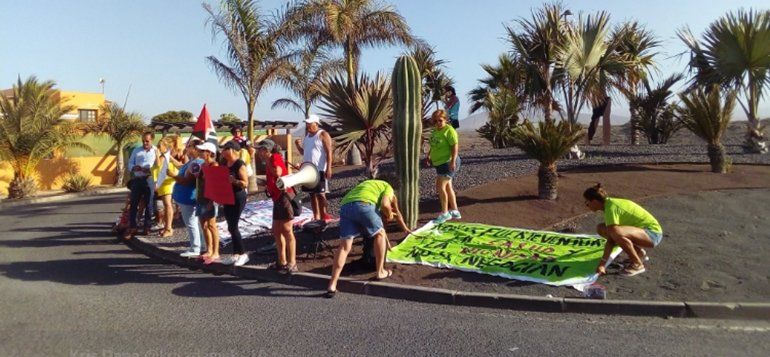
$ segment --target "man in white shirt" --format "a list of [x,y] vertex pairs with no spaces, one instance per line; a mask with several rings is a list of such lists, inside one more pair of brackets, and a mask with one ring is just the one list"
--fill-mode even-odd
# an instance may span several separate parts
[[137,223],[137,212],[139,203],[143,198],[146,203],[144,214],[144,234],[147,235],[152,224],[151,218],[153,205],[152,198],[153,186],[151,180],[150,169],[155,162],[158,153],[153,144],[154,134],[149,132],[143,134],[142,139],[142,147],[135,148],[129,159],[128,164],[133,178],[129,182],[128,187],[131,191],[129,213],[130,227],[128,234],[125,238],[129,238],[136,233]]
[[332,218],[327,211],[327,204],[326,193],[328,190],[328,181],[332,176],[333,146],[331,138],[327,132],[320,128],[320,118],[316,115],[310,115],[305,119],[306,127],[306,132],[304,140],[299,139],[295,140],[295,145],[299,153],[303,155],[303,162],[309,162],[315,165],[319,171],[320,178],[318,186],[313,189],[309,190],[312,199],[311,203],[315,220],[328,220]]

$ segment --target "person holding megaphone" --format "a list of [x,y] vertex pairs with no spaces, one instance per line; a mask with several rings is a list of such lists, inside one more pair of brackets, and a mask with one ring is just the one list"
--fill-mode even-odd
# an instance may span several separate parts
[[296,263],[296,240],[293,232],[292,221],[299,212],[295,212],[292,203],[295,193],[292,187],[286,187],[282,190],[276,185],[276,181],[289,173],[279,147],[270,139],[265,139],[256,144],[256,152],[257,158],[263,161],[266,167],[266,192],[273,201],[273,217],[272,230],[276,246],[277,258],[270,268],[283,273],[292,273],[298,271]]

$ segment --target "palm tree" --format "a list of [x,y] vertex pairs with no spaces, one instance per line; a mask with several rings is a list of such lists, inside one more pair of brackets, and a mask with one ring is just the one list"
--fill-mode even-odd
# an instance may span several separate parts
[[648,80],[642,80],[644,92],[636,95],[629,99],[629,104],[632,109],[633,120],[639,130],[641,130],[647,138],[650,144],[665,144],[674,133],[681,128],[681,124],[675,117],[677,105],[669,102],[674,94],[672,87],[683,78],[683,74],[675,74],[658,84],[657,88],[652,88]]
[[605,12],[600,12],[593,16],[580,17],[577,23],[568,23],[561,43],[557,48],[555,78],[558,82],[564,99],[564,107],[568,119],[572,124],[577,123],[579,113],[588,98],[604,100],[607,96],[610,82],[609,77],[623,72],[623,64],[610,46],[608,39],[609,29],[609,15]]
[[420,72],[422,85],[422,116],[424,120],[430,116],[431,107],[435,105],[435,109],[439,109],[439,103],[442,99],[444,92],[444,87],[454,84],[452,79],[444,72],[443,67],[446,62],[445,60],[436,58],[436,53],[434,49],[426,46],[417,46],[406,54],[414,59]]
[[714,85],[707,90],[703,88],[698,88],[688,93],[679,94],[684,106],[679,110],[680,120],[685,127],[707,142],[708,154],[713,173],[727,173],[724,147],[721,142],[721,138],[725,131],[731,119],[736,100],[736,92],[728,89],[723,103],[721,99],[722,94],[718,85]]
[[214,56],[207,57],[207,61],[222,82],[231,89],[240,91],[247,105],[248,138],[253,140],[254,128],[254,108],[263,89],[273,84],[289,70],[289,55],[281,53],[282,46],[288,41],[286,34],[292,23],[282,16],[271,18],[261,13],[253,0],[222,0],[219,13],[215,13],[209,4],[203,2],[202,6],[209,15],[207,22],[211,27],[213,36],[222,35],[225,39],[224,43],[227,49],[227,63]]
[[281,107],[290,108],[302,112],[306,119],[309,115],[311,106],[319,99],[320,95],[319,88],[328,77],[344,70],[344,64],[342,60],[330,58],[328,54],[320,46],[312,45],[303,51],[297,54],[291,62],[288,70],[279,80],[282,84],[294,94],[295,98],[281,98],[274,101],[270,109]]
[[538,198],[553,200],[558,197],[558,178],[556,161],[566,154],[584,135],[582,128],[579,124],[573,124],[565,120],[560,120],[557,124],[552,121],[539,122],[537,128],[530,122],[526,121],[513,132],[513,145],[519,148],[529,156],[539,161],[540,165],[538,171]]
[[487,96],[483,103],[483,107],[487,112],[488,118],[488,122],[477,130],[480,136],[490,141],[494,148],[505,148],[511,146],[513,133],[518,124],[522,107],[515,93],[506,88],[498,89],[500,90],[487,92]]
[[678,32],[679,38],[687,45],[691,52],[690,67],[695,73],[691,81],[691,88],[716,84],[726,87],[733,88],[741,94],[738,100],[748,119],[748,127],[745,148],[753,152],[766,153],[768,149],[764,139],[764,133],[758,117],[758,104],[764,90],[770,83],[770,10],[741,10],[730,12],[711,24],[699,42],[687,27]]
[[355,146],[363,153],[369,177],[376,177],[379,162],[391,154],[392,95],[389,81],[378,73],[372,80],[363,73],[354,84],[352,92],[345,79],[338,77],[330,78],[321,89],[322,114],[333,119],[342,129],[342,133],[335,138],[337,148],[343,154]]
[[131,141],[144,131],[146,127],[143,122],[141,114],[134,112],[127,112],[116,103],[110,103],[102,106],[100,115],[95,122],[85,125],[85,131],[93,133],[104,134],[110,137],[115,144],[116,150],[116,178],[115,187],[123,186],[125,170],[123,149],[125,144]]
[[354,83],[358,72],[358,62],[363,48],[385,45],[410,45],[415,42],[406,21],[392,6],[380,4],[374,0],[308,0],[293,9],[290,16],[293,22],[301,24],[295,29],[295,33],[314,38],[313,42],[341,47],[344,54],[348,83]]
[[[648,78],[649,72],[655,69],[654,57],[657,53],[653,51],[660,46],[660,43],[653,33],[634,21],[623,23],[616,27],[610,35],[611,41],[614,45],[614,49],[626,64],[625,72],[621,77],[616,77],[614,85],[627,99],[636,96],[641,87],[642,81]],[[632,121],[631,124],[630,141],[632,145],[638,145],[639,132],[636,128],[637,126],[633,121],[634,115],[630,107]]]
[[471,106],[469,110],[471,114],[486,107],[486,102],[490,92],[496,92],[504,89],[515,95],[519,104],[524,110],[529,109],[529,99],[526,86],[528,73],[526,72],[527,68],[523,62],[508,54],[501,54],[498,58],[498,63],[494,65],[483,64],[482,69],[487,73],[487,77],[479,80],[479,85],[468,93],[468,96],[471,101]]
[[35,76],[30,76],[23,83],[19,77],[9,96],[0,96],[0,159],[10,164],[14,176],[9,186],[8,198],[22,198],[35,193],[36,185],[32,176],[41,161],[58,151],[70,148],[80,148],[89,152],[93,150],[89,146],[78,141],[80,137],[76,123],[60,119],[75,108],[61,101],[53,81],[39,82]]
[[522,31],[506,26],[508,41],[512,44],[513,55],[525,65],[527,83],[525,87],[532,102],[541,108],[546,121],[553,121],[552,114],[554,110],[560,108],[554,97],[554,73],[556,65],[559,46],[564,42],[566,24],[565,17],[572,13],[562,7],[560,3],[546,5],[538,11],[533,11],[530,19],[520,18],[517,22]]

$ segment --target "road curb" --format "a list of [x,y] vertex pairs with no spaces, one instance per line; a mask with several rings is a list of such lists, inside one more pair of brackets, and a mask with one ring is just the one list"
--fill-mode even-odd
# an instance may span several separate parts
[[[356,280],[342,277],[338,283],[337,289],[342,292],[419,302],[463,306],[481,307],[527,311],[643,316],[770,320],[770,303],[708,302],[646,301],[632,300],[596,300],[573,298],[549,297],[458,291],[445,289],[406,285],[385,282]],[[251,266],[236,267],[219,264],[203,265],[200,260],[181,257],[178,252],[152,244],[141,238],[134,238],[124,242],[130,247],[150,257],[193,270],[198,270],[217,275],[227,274],[242,278],[300,286],[312,289],[325,290],[330,276],[320,274],[301,272],[290,274],[280,274],[265,267]]]
[[77,198],[102,195],[117,193],[129,193],[128,189],[123,187],[119,188],[112,188],[96,189],[75,193],[68,193],[43,197],[34,197],[15,200],[3,199],[0,203],[0,209],[8,208],[31,204],[55,202],[63,201]]

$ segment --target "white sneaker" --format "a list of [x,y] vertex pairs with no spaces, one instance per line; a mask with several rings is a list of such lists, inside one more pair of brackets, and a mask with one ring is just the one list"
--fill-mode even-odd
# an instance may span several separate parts
[[224,265],[232,265],[236,262],[236,258],[235,258],[232,256],[228,256],[228,257],[221,259],[220,263]]
[[248,254],[241,254],[237,260],[234,263],[235,266],[242,266],[246,264],[249,260],[249,258]]
[[460,210],[452,210],[448,213],[450,213],[452,217],[452,219],[461,219],[462,217],[460,212],[458,211]]
[[180,254],[181,257],[192,258],[196,258],[200,256],[200,254],[199,252],[187,251]]
[[448,212],[446,213],[440,214],[437,218],[433,220],[433,223],[436,224],[441,224],[447,221],[452,219],[452,215]]

